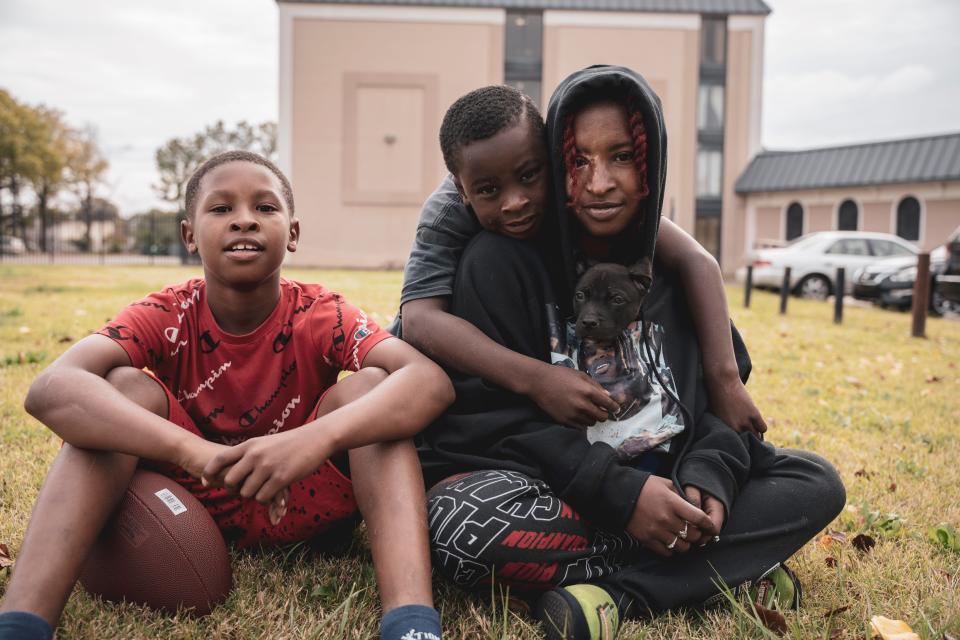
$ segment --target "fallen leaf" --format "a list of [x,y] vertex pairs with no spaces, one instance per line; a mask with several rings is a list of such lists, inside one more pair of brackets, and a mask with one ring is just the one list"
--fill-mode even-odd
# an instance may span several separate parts
[[865,534],[859,534],[853,538],[852,545],[858,550],[865,553],[871,550],[876,544],[875,538]]
[[895,620],[886,618],[882,616],[873,616],[871,619],[871,629],[873,638],[880,638],[883,640],[920,640],[918,635],[902,620]]
[[888,487],[888,491],[891,492],[895,492],[897,488],[897,484],[894,482],[892,482]]
[[68,343],[73,341],[73,338],[69,336],[64,336],[57,341],[62,344],[64,343]]
[[819,544],[823,547],[828,547],[836,543],[845,544],[847,540],[846,536],[842,532],[834,530],[828,530],[819,540]]
[[0,543],[0,569],[9,567],[13,566],[14,562],[9,554],[9,550],[6,544]]
[[830,618],[835,616],[848,610],[852,605],[849,603],[833,609],[824,614],[824,618]]
[[784,616],[777,611],[768,609],[758,604],[754,604],[755,611],[760,619],[767,628],[778,635],[784,635],[787,631],[787,625]]
[[872,475],[872,473],[865,470],[865,469],[862,468],[858,470],[853,474],[857,477],[864,477],[869,479]]
[[824,559],[826,565],[830,568],[835,568],[837,565],[837,560],[833,556],[829,556]]
[[844,636],[844,630],[838,627],[837,628],[833,628],[829,636],[829,640],[841,640]]
[[934,375],[933,375],[926,377],[926,382],[929,383],[937,383],[942,381],[942,377]]
[[936,544],[948,550],[960,551],[960,540],[955,529],[950,523],[942,522],[928,530],[928,537]]

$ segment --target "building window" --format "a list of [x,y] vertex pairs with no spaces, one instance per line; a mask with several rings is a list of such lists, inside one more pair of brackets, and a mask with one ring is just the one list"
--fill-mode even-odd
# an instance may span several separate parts
[[838,210],[837,229],[841,231],[856,231],[858,228],[858,221],[859,213],[857,204],[852,200],[849,199],[842,202]]
[[725,48],[726,20],[723,18],[714,18],[704,17],[702,21],[701,44],[701,56],[700,60],[702,64],[713,65],[723,65],[725,62]]
[[697,157],[697,198],[719,198],[721,194],[722,160],[722,151],[699,149]]
[[543,25],[542,12],[508,11],[506,18],[505,41],[505,84],[512,86],[529,96],[539,105],[541,100],[543,55]]
[[804,211],[802,206],[799,202],[794,202],[789,205],[786,212],[786,222],[785,227],[786,237],[786,241],[791,241],[803,235],[804,221]]
[[698,121],[698,130],[703,131],[723,131],[724,86],[720,85],[700,85],[699,90]]
[[909,196],[900,201],[897,207],[896,228],[896,234],[905,239],[911,241],[919,241],[920,235],[920,203],[915,197]]

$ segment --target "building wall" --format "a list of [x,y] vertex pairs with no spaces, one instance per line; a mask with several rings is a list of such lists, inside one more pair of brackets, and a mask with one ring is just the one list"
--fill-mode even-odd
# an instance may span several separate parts
[[628,67],[642,74],[661,99],[668,136],[668,165],[663,215],[671,218],[689,232],[693,233],[696,144],[696,120],[700,26],[700,15],[569,11],[544,11],[544,27],[543,106],[547,103],[555,87],[571,73],[593,64],[615,64]]
[[896,233],[896,206],[907,196],[916,197],[920,203],[920,238],[918,243],[922,249],[928,251],[942,244],[950,233],[960,225],[960,181],[947,182],[922,183],[784,192],[754,193],[743,197],[751,224],[744,230],[744,238],[751,238],[747,250],[774,241],[785,241],[784,218],[787,206],[793,202],[799,202],[805,209],[805,232],[836,229],[837,213],[840,203],[851,198],[857,203],[859,211],[858,228],[862,231]]
[[[483,85],[504,82],[504,9],[294,3],[280,2],[280,95],[279,162],[294,184],[304,237],[290,262],[301,265],[368,267],[399,267],[407,259],[421,204],[445,173],[436,137],[444,111],[458,96]],[[693,234],[695,218],[697,123],[701,21],[700,15],[565,11],[545,11],[543,23],[543,64],[541,105],[545,108],[555,86],[570,73],[596,63],[621,64],[642,73],[662,100],[667,128],[669,160],[663,214]],[[748,243],[743,234],[747,213],[744,203],[733,195],[732,185],[759,146],[760,79],[762,75],[763,17],[729,17],[724,143],[723,216],[724,270],[733,269]]]
[[333,5],[280,4],[280,162],[295,188],[298,217],[302,220],[302,240],[290,263],[301,265],[368,267],[400,267],[406,259],[414,236],[421,204],[446,173],[436,136],[446,107],[474,87],[503,82],[503,10]]
[[728,19],[725,106],[723,198],[721,230],[721,268],[726,273],[730,273],[745,262],[747,252],[755,236],[743,231],[749,227],[746,201],[734,192],[735,183],[752,158],[760,149],[760,133],[762,102],[763,42],[764,17],[733,16]]

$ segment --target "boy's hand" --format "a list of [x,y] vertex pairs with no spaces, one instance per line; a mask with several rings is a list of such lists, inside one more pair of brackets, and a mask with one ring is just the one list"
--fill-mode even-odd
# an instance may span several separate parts
[[[668,557],[674,554],[688,551],[692,545],[701,543],[706,535],[713,536],[714,524],[708,514],[686,501],[678,493],[669,479],[651,475],[643,486],[634,511],[627,525],[627,532],[639,541],[645,547],[662,556]],[[686,531],[685,540],[679,533]]]
[[761,441],[768,427],[746,388],[738,377],[733,377],[714,385],[710,385],[710,404],[712,412],[725,423],[738,432],[753,432]]
[[539,375],[533,378],[528,396],[553,420],[559,424],[584,429],[598,422],[608,420],[610,412],[618,411],[619,405],[599,384],[583,372],[568,368],[544,363]]
[[692,485],[688,485],[684,487],[684,493],[691,504],[702,509],[706,513],[712,524],[712,528],[703,531],[703,544],[719,534],[725,520],[725,509],[723,503],[709,493],[704,493],[698,488]]
[[317,469],[329,455],[318,448],[314,430],[302,427],[297,429],[251,439],[220,452],[203,468],[202,475],[204,482],[211,486],[224,486],[247,498],[252,498],[265,505],[270,504],[280,492]]
[[205,466],[218,454],[222,451],[229,450],[228,446],[206,440],[198,436],[185,432],[186,436],[182,445],[180,458],[175,463],[196,478],[201,478]]

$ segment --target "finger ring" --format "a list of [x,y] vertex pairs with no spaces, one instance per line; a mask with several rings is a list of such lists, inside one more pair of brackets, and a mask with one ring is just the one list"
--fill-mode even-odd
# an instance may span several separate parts
[[669,550],[670,550],[674,549],[679,538],[679,536],[675,536],[671,543],[665,546]]
[[684,525],[682,530],[677,534],[680,539],[685,540],[687,539],[688,535],[688,527],[689,523],[686,521],[684,521]]

